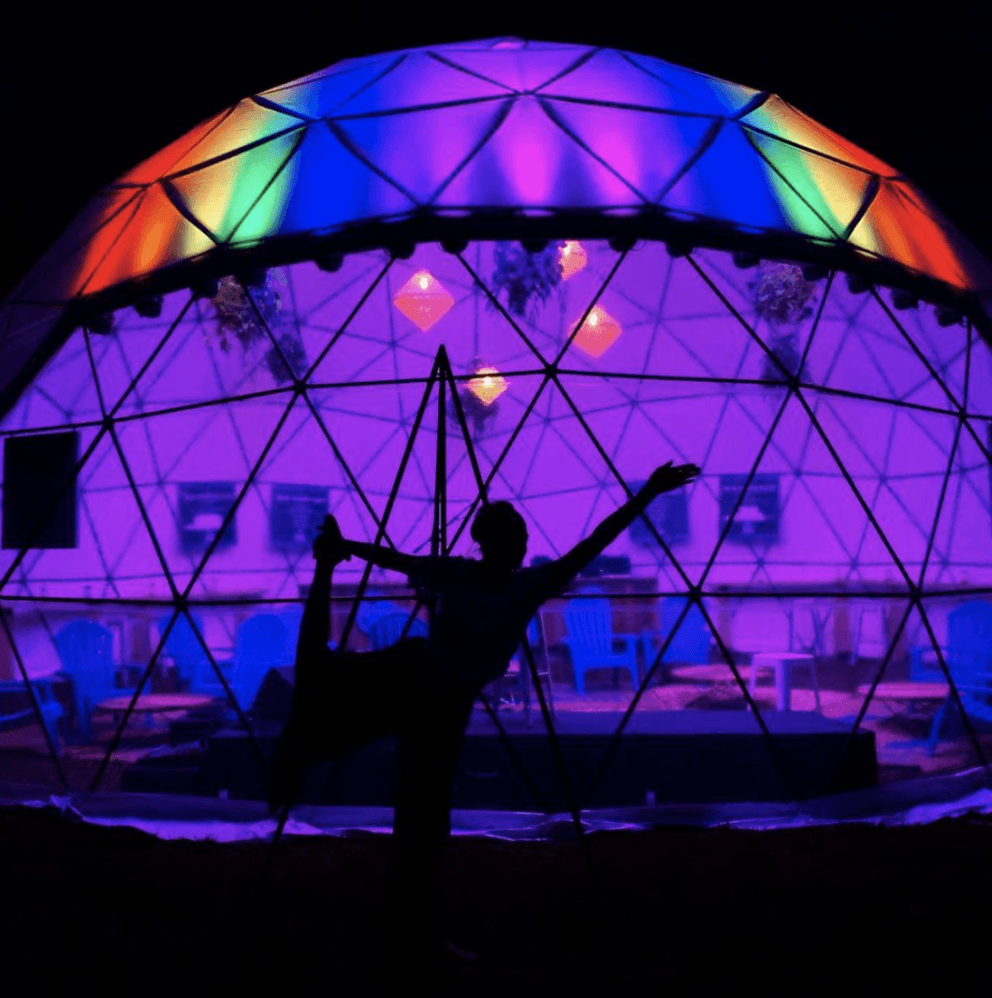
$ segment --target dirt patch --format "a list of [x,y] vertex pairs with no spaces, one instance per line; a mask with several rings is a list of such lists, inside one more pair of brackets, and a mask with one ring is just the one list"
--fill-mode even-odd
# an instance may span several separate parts
[[[452,939],[479,955],[474,963],[450,966],[435,992],[488,995],[666,993],[727,995],[748,988],[767,994],[878,994],[992,982],[984,952],[985,913],[992,890],[992,821],[978,818],[902,828],[854,826],[759,832],[722,829],[594,834],[586,839],[598,886],[590,887],[581,849],[576,843],[509,843],[457,838],[450,848],[446,878]],[[132,829],[96,827],[64,818],[55,811],[11,808],[0,811],[0,848],[4,857],[5,976],[47,989],[112,987],[144,994],[256,993],[262,987],[289,993],[375,994],[390,956],[382,946],[381,903],[388,839],[377,836],[289,839],[280,848],[268,887],[260,882],[266,843],[165,842]]]

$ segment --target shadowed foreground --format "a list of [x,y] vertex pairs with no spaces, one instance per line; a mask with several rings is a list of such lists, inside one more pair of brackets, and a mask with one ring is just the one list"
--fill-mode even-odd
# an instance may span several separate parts
[[[456,994],[729,994],[751,986],[766,994],[948,993],[948,987],[992,984],[986,944],[992,892],[992,819],[979,817],[901,828],[854,826],[775,831],[693,830],[595,834],[588,841],[602,879],[602,901],[589,892],[577,844],[456,839],[450,850],[446,881],[455,943],[479,954],[476,962],[448,967],[447,987]],[[130,828],[100,828],[64,818],[53,810],[10,808],[0,811],[0,855],[4,856],[5,977],[35,994],[62,988],[145,994],[253,993],[275,987],[292,994],[376,995],[388,957],[381,944],[380,905],[388,840],[381,836],[289,839],[279,850],[270,889],[258,883],[266,843],[165,842]]]

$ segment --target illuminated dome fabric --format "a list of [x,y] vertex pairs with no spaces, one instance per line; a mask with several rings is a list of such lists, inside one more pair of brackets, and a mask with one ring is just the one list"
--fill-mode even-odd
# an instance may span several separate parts
[[[252,713],[266,670],[291,665],[312,570],[311,539],[329,511],[346,536],[416,554],[476,555],[469,527],[481,502],[511,500],[528,526],[528,563],[564,555],[668,460],[701,466],[692,486],[661,498],[540,616],[545,669],[548,733],[583,730],[591,710],[611,746],[575,793],[579,801],[631,804],[621,739],[697,725],[703,739],[726,724],[774,749],[778,720],[824,735],[821,763],[800,766],[818,794],[847,766],[847,738],[859,740],[857,779],[956,771],[992,757],[992,701],[949,648],[964,634],[992,624],[992,353],[972,303],[920,307],[909,286],[880,287],[871,253],[946,288],[980,290],[967,245],[891,170],[773,98],[642,57],[597,49],[498,41],[362,58],[240,103],[135,169],[104,193],[37,267],[4,311],[0,571],[0,686],[19,677],[79,690],[61,635],[80,624],[110,645],[114,671],[92,698],[92,744],[79,722],[89,708],[46,700],[49,720],[64,707],[49,754],[95,790],[116,772],[125,789],[160,792],[149,747],[176,737],[207,742],[221,723],[261,754],[269,720]],[[407,582],[352,558],[336,572],[332,640],[359,651],[373,646],[384,615],[430,616]],[[958,683],[938,751],[907,747],[877,707],[893,684],[943,693]],[[200,730],[115,712],[114,700],[151,692],[207,698],[212,712]],[[570,621],[584,604],[627,652],[616,668],[586,664]],[[689,757],[666,769],[681,786],[640,788],[675,801],[742,792],[735,755],[731,785],[695,780]],[[0,773],[46,739],[38,730],[0,726]],[[802,655],[790,698],[761,655]],[[638,231],[645,205],[659,203],[670,230]],[[203,764],[201,789],[227,793],[224,771]],[[498,712],[521,724],[522,705],[489,692]],[[46,492],[31,475],[60,454]],[[544,806],[528,793],[512,798],[515,810]],[[818,268],[833,242],[849,256]],[[266,658],[257,653],[264,630],[276,636]],[[807,758],[785,746],[775,760]]]
[[0,318],[4,386],[58,319],[64,302],[97,295],[178,264],[223,251],[344,233],[372,224],[510,213],[515,216],[639,214],[743,233],[800,238],[815,247],[845,247],[865,260],[887,261],[961,292],[983,292],[990,284],[984,262],[914,186],[895,170],[776,97],[648,57],[609,49],[505,39],[454,44],[357,58],[251,97],[199,125],[101,191],[17,290]]

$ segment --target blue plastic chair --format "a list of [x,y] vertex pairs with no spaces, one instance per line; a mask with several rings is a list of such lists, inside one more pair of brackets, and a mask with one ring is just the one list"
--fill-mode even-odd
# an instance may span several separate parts
[[294,665],[303,611],[303,606],[292,606],[291,608],[282,610],[276,615],[283,624],[286,631],[286,641],[283,665]]
[[[992,725],[992,605],[983,601],[973,601],[956,608],[948,616],[948,641],[943,653],[950,674],[969,719],[981,727]],[[911,650],[911,675],[915,677],[926,676],[942,681],[946,679],[937,660],[936,652],[931,648],[917,648]],[[956,703],[950,693],[934,717],[927,742],[927,754],[932,757],[945,726],[958,717]]]
[[[682,664],[708,664],[710,660],[711,635],[699,606],[694,604],[686,614],[662,658],[663,665]],[[648,662],[653,662],[656,648],[661,647],[676,624],[688,598],[676,596],[666,598],[660,605],[661,631],[648,633],[643,636],[645,657]]]
[[565,639],[573,666],[576,689],[581,694],[585,694],[585,674],[589,669],[620,668],[628,671],[636,688],[639,682],[637,660],[639,637],[634,635],[614,635],[612,628],[612,618],[609,598],[571,600],[563,609],[568,635]]
[[[386,614],[378,618],[370,628],[368,634],[373,650],[379,650],[394,645],[400,640],[406,627],[410,615],[402,611]],[[419,637],[426,638],[428,634],[428,625],[419,618],[414,618],[406,630],[406,637]]]
[[[546,661],[547,655],[547,649],[545,645],[542,629],[538,616],[536,615],[529,622],[526,630],[527,640],[535,660],[535,668],[539,665],[540,656],[543,652]],[[517,655],[521,668],[529,670],[526,660],[523,643]],[[542,675],[549,671],[545,660],[545,671],[538,669],[538,674]]]
[[[185,615],[180,612],[167,638],[164,650],[175,664],[181,683],[191,692],[226,697],[223,685],[214,670],[204,648]],[[232,662],[218,661],[219,666],[230,684]],[[202,618],[193,613],[192,618],[200,635],[204,634]],[[172,615],[160,619],[158,626],[160,634],[165,632]]]
[[55,635],[55,645],[62,663],[62,672],[72,680],[76,729],[74,740],[85,744],[93,740],[92,715],[96,704],[106,698],[134,693],[135,687],[117,687],[115,680],[115,668],[112,658],[112,635],[108,629],[93,621],[82,619],[68,624]]
[[[51,680],[47,678],[37,678],[30,681],[40,708],[44,727],[52,744],[57,747],[60,745],[58,722],[64,715],[64,710],[54,695]],[[35,711],[24,683],[16,680],[0,682],[0,695],[22,694],[26,705],[6,713],[0,712],[0,732],[15,729],[36,721]]]
[[276,614],[258,614],[245,621],[237,631],[233,671],[230,683],[233,692],[243,710],[248,710],[253,702],[264,678],[269,670],[286,664],[289,636],[284,622]]
[[364,634],[369,635],[376,622],[383,617],[403,613],[401,607],[392,601],[384,600],[372,600],[362,599],[356,614],[356,623],[358,627]]
[[[275,615],[283,624],[286,630],[286,642],[283,660],[279,665],[294,665],[296,657],[299,635],[303,617],[303,606],[296,606],[289,610],[282,611]],[[332,650],[337,647],[335,640],[330,640],[327,645]]]
[[[534,711],[534,700],[530,670],[522,644],[505,674],[491,683],[489,689],[496,709],[515,706],[515,696],[519,694],[525,711],[528,724],[532,724]],[[552,717],[556,717],[548,652],[539,618],[537,614],[528,624],[526,632],[538,678],[547,694],[546,699]]]

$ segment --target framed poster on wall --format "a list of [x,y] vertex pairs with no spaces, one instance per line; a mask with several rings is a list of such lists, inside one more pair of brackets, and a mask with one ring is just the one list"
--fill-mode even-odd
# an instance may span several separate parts
[[[757,542],[773,543],[779,539],[780,515],[779,475],[766,473],[754,475],[727,535],[727,540],[744,543]],[[722,534],[748,478],[748,474],[722,474],[720,478],[719,501],[719,530]]]
[[[178,485],[179,542],[183,552],[192,553],[203,551],[211,544],[224,519],[234,502],[236,495],[235,484],[231,482],[187,482]],[[219,541],[215,550],[221,550],[233,546],[237,540],[236,515],[231,520]]]
[[[660,495],[645,509],[645,515],[664,540],[669,546],[689,541],[688,496],[685,486],[676,490]],[[630,539],[641,547],[654,548],[659,547],[656,537],[645,522],[643,517],[638,517],[628,528]],[[643,481],[630,481],[629,486],[635,493],[646,483]]]
[[79,435],[76,431],[9,437],[4,441],[2,519],[2,547],[6,549],[30,547],[36,549],[73,548],[77,546],[77,486],[76,471],[79,449]]
[[274,484],[272,488],[272,502],[270,518],[270,542],[272,547],[278,550],[293,552],[307,551],[312,545],[319,527],[328,511],[329,491],[328,487],[290,484]]

